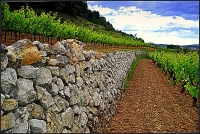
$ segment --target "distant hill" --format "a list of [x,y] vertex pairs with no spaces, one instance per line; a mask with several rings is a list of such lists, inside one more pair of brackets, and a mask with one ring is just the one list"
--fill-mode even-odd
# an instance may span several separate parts
[[[189,45],[178,45],[182,48],[187,49],[199,50],[199,44],[193,44]],[[167,45],[169,44],[154,44],[152,45],[156,47],[167,48]]]
[[190,49],[199,50],[199,44],[193,44],[191,45],[187,45],[182,46],[180,47]]

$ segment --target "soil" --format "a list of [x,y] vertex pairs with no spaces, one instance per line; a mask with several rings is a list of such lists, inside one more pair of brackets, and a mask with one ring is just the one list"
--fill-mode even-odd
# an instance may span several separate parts
[[166,76],[155,66],[151,60],[139,60],[137,67],[134,73],[128,88],[125,91],[122,98],[117,106],[115,115],[111,119],[109,126],[106,128],[108,133],[118,133],[122,132],[133,133],[164,132],[199,132],[199,118],[198,114],[199,112],[198,108],[193,106],[193,100],[191,96],[187,91],[187,90],[180,94],[181,88],[178,84],[174,85],[172,83],[167,75]]

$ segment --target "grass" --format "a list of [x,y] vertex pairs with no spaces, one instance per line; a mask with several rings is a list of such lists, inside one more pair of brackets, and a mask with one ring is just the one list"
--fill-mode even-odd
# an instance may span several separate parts
[[138,61],[142,59],[148,59],[149,58],[148,55],[144,55],[140,56],[136,56],[136,58],[132,63],[130,68],[127,73],[127,75],[125,79],[124,88],[127,88],[129,86],[130,82],[130,80],[131,80],[137,66]]

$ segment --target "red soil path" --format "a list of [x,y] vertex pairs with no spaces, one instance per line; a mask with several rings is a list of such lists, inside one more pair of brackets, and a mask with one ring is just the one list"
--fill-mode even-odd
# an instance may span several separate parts
[[186,91],[180,94],[181,88],[178,84],[173,86],[168,79],[168,76],[166,76],[155,67],[151,60],[139,60],[137,67],[128,88],[124,93],[122,98],[117,106],[115,115],[111,119],[109,127],[107,128],[107,132],[111,133],[113,132],[117,133],[122,132],[134,133],[161,132],[199,132],[199,123],[198,108],[193,107],[193,100],[190,94]]

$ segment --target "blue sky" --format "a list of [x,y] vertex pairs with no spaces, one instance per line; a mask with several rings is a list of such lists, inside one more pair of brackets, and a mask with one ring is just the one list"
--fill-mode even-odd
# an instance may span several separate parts
[[136,34],[137,32],[137,37],[141,37],[147,42],[151,42],[161,44],[187,45],[192,44],[199,44],[199,1],[87,1],[89,10],[94,10],[99,11],[100,14],[105,17],[107,21],[110,21],[114,28],[130,34]]

